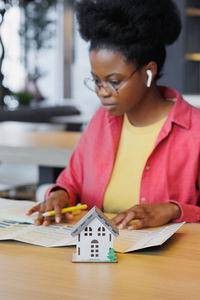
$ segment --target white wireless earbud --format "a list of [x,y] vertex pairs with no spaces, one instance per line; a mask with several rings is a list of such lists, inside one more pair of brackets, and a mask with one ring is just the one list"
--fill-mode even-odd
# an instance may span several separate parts
[[146,72],[148,77],[147,84],[146,83],[147,87],[150,87],[152,82],[152,71],[151,70],[147,70]]

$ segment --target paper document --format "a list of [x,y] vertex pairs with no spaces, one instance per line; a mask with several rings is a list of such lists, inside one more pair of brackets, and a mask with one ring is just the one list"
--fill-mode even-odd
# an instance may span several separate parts
[[118,237],[114,239],[114,247],[115,251],[123,253],[128,252],[134,251],[150,247],[157,246],[161,245],[175,233],[185,222],[181,222],[183,223],[178,223],[170,225],[167,225],[159,229],[153,230],[154,231],[136,230],[120,230],[120,233]]
[[24,223],[29,223],[34,224],[34,217],[32,216],[27,216],[26,213],[34,206],[38,204],[37,202],[31,201],[14,200],[10,200],[2,198],[0,198],[0,219],[9,220]]
[[37,226],[29,224],[24,224],[11,221],[0,220],[0,240],[14,240],[23,242],[36,245],[47,247],[51,247],[64,246],[75,245],[75,241],[73,237],[72,239],[71,232],[72,226],[66,226],[58,224],[49,226],[48,227],[44,226]]
[[[34,221],[32,217],[26,216],[27,211],[37,203],[32,201],[9,200],[0,198],[0,240],[14,240],[36,245],[48,247],[55,247],[75,245],[77,240],[71,236],[72,226],[62,225],[58,224],[47,226],[37,226],[33,225]],[[123,253],[137,250],[149,247],[161,245],[175,233],[185,222],[164,226],[161,228],[151,230],[153,231],[141,230],[120,230],[118,238],[114,238],[114,247],[115,251]]]

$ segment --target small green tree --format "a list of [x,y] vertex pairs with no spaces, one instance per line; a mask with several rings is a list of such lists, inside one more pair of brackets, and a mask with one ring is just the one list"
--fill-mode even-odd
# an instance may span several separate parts
[[113,248],[110,248],[108,254],[107,258],[108,258],[110,262],[117,262],[117,259],[116,254]]

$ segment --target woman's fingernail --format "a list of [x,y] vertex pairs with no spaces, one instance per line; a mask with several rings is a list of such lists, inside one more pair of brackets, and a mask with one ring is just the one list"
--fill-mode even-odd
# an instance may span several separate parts
[[123,228],[123,224],[120,224],[118,227],[118,229],[122,229]]
[[56,217],[56,223],[59,223],[60,221],[60,217]]

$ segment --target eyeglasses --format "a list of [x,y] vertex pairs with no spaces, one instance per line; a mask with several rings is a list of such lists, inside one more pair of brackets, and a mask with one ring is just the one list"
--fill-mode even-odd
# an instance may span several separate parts
[[117,96],[119,91],[127,82],[139,69],[138,67],[137,69],[132,72],[126,79],[120,82],[116,80],[104,81],[102,81],[96,78],[85,78],[84,81],[84,85],[90,90],[96,93],[99,93],[100,88],[104,87],[103,88],[109,93],[111,92],[113,95]]

